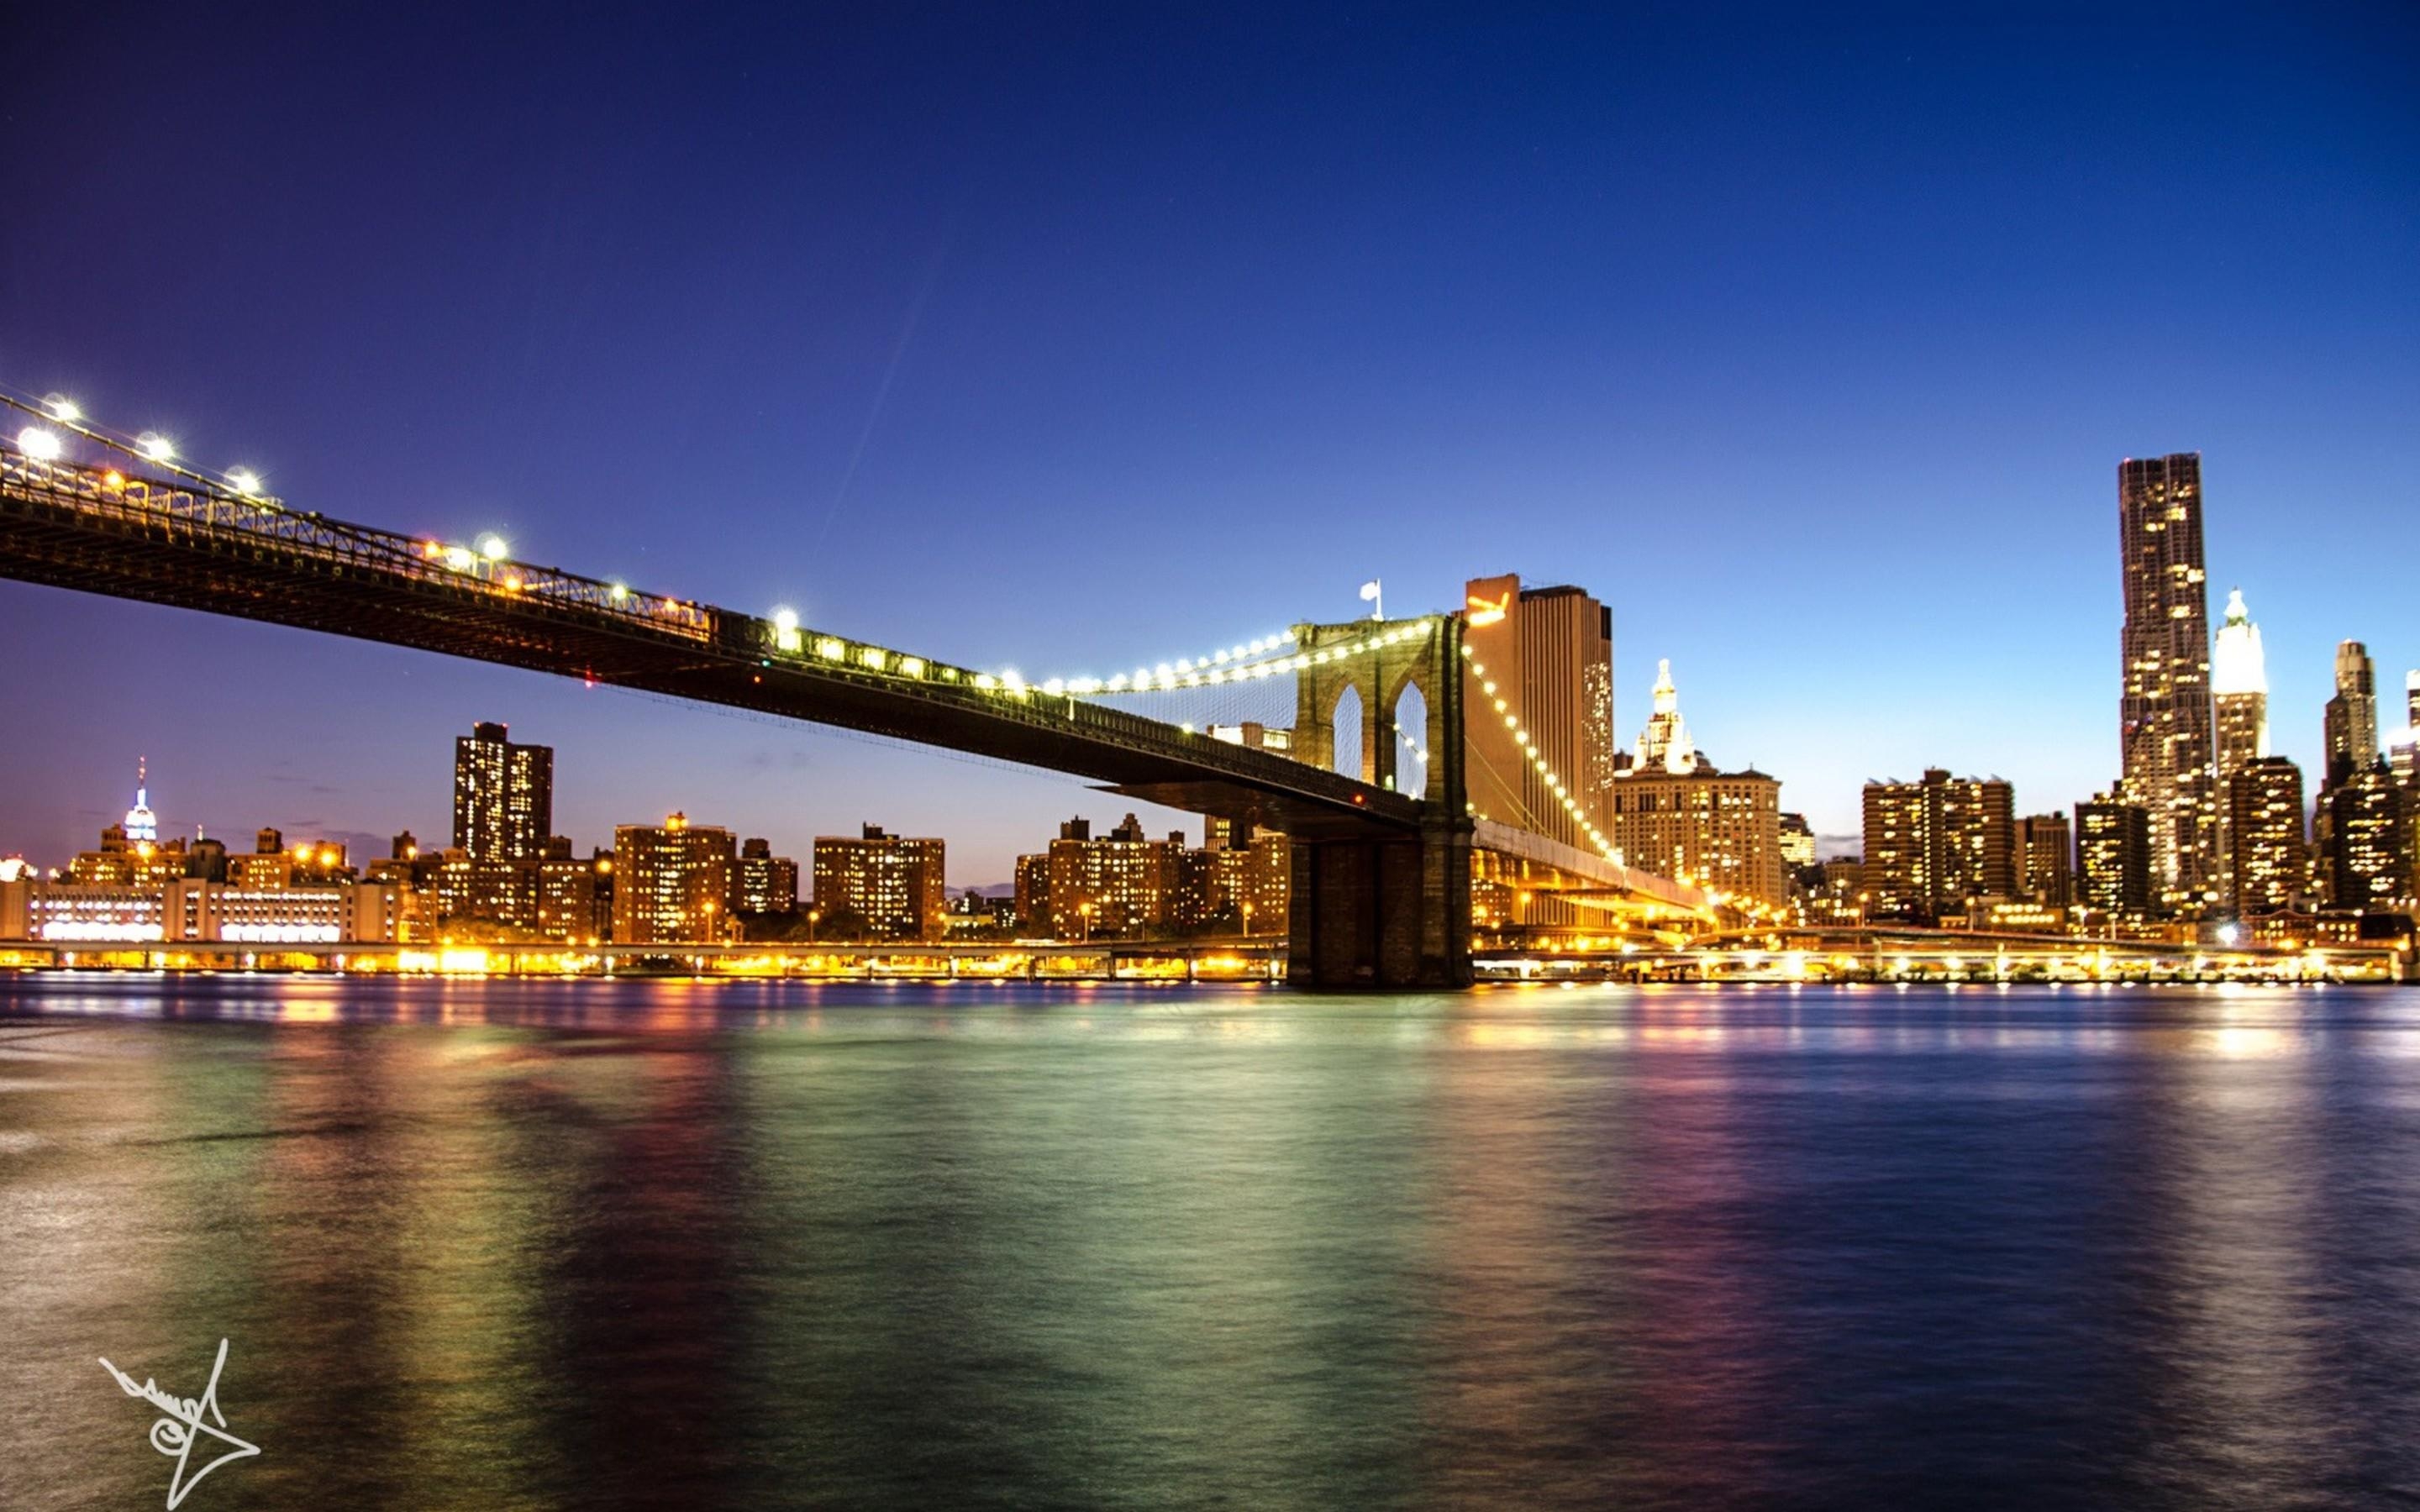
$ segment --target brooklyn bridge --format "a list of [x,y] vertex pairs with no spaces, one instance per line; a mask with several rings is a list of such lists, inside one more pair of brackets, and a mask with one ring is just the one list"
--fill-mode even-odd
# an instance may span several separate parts
[[[397,532],[347,521],[269,496],[252,474],[191,466],[159,437],[115,432],[61,400],[0,392],[0,402],[23,418],[0,443],[0,577],[404,646],[933,746],[1073,775],[1135,798],[1286,835],[1292,849],[1287,980],[1307,986],[1463,985],[1471,980],[1475,929],[1507,898],[1534,918],[1587,918],[1597,931],[1671,940],[1719,922],[1724,899],[1626,865],[1611,841],[1610,666],[1578,649],[1598,627],[1573,619],[1592,601],[1572,590],[1525,590],[1510,577],[1473,582],[1463,606],[1408,618],[1296,624],[1281,633],[1108,675],[1029,678],[1009,668],[979,669],[802,624],[786,609],[760,615],[523,560],[502,539]],[[1264,705],[1290,690],[1293,722],[1281,749],[1255,725],[1218,720],[1247,690]]]

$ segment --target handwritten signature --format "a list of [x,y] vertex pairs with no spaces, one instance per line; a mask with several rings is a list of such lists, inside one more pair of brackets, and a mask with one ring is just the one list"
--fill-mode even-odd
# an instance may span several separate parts
[[[177,1460],[165,1504],[172,1512],[197,1483],[217,1467],[239,1458],[260,1455],[260,1448],[226,1431],[226,1421],[215,1398],[219,1378],[227,1358],[228,1343],[223,1337],[206,1391],[197,1398],[178,1397],[159,1387],[148,1377],[139,1384],[105,1358],[100,1360],[127,1396],[146,1400],[166,1414],[153,1423],[148,1435],[152,1448]],[[188,1474],[194,1447],[205,1436],[229,1447]],[[204,1421],[206,1412],[218,1426]]]

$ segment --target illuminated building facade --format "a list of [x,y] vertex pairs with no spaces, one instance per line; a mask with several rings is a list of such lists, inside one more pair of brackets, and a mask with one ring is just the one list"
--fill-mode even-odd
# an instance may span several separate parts
[[773,856],[766,839],[752,837],[742,841],[739,855],[737,907],[748,914],[787,914],[798,908],[799,873],[796,861],[788,857]]
[[2018,874],[2012,785],[2001,779],[1954,778],[1945,769],[1928,769],[1919,782],[1868,782],[1863,791],[1864,850],[1862,873],[1871,917],[1921,920],[1965,913],[1972,900],[2010,900],[2017,891]]
[[147,804],[147,759],[138,757],[137,787],[134,804],[125,814],[122,826],[126,840],[133,845],[159,841],[156,815]]
[[454,845],[476,862],[535,862],[544,858],[551,830],[552,750],[551,747],[512,743],[503,723],[479,722],[471,735],[457,738],[454,779]]
[[1078,817],[1064,824],[1047,850],[1047,911],[1050,935],[1062,939],[1134,936],[1174,927],[1182,880],[1183,836],[1154,841],[1145,835],[1137,817],[1131,813],[1104,838],[1092,838],[1089,822]]
[[2420,669],[2406,673],[2405,725],[2389,743],[2389,764],[2398,780],[2409,786],[2420,785]]
[[1014,883],[1014,910],[1018,930],[1029,935],[1046,934],[1049,926],[1048,899],[1048,857],[1047,854],[1020,855],[1016,860]]
[[163,892],[160,888],[40,880],[29,877],[0,883],[0,938],[54,942],[115,941],[155,942],[163,938]]
[[2325,841],[2319,866],[2329,903],[2338,909],[2384,910],[2412,899],[2414,892],[2412,795],[2396,780],[2383,761],[2373,758],[2372,763],[2328,788],[2319,799]]
[[293,887],[256,890],[188,879],[172,886],[163,897],[164,937],[171,941],[218,941],[265,944],[325,944],[346,942],[396,942],[405,937],[405,889],[387,884]]
[[2025,900],[2046,907],[2066,908],[2074,903],[2073,845],[2072,827],[2065,811],[2056,811],[2050,814],[2026,816],[2017,822],[2019,891]]
[[1781,853],[1777,779],[1751,769],[1730,773],[1696,764],[1684,774],[1632,767],[1621,773],[1616,783],[1612,835],[1627,864],[1710,890],[1777,903],[1787,900],[1788,883]]
[[1292,867],[1290,843],[1283,834],[1260,830],[1240,841],[1232,822],[1213,817],[1205,821],[1204,845],[1199,851],[1183,850],[1181,836],[1171,836],[1170,843],[1177,847],[1178,888],[1171,911],[1175,927],[1187,933],[1259,933],[1282,932],[1287,926]]
[[567,942],[603,941],[613,936],[611,858],[601,855],[586,859],[552,856],[533,868],[535,884],[534,928],[544,938]]
[[32,880],[0,883],[0,938],[59,942],[248,942],[267,945],[396,941],[403,938],[408,888],[372,884],[306,888],[246,889],[196,878],[180,878],[162,887],[94,886]]
[[2124,602],[2121,741],[2123,795],[2147,810],[2156,892],[2163,908],[2195,913],[2215,889],[2217,848],[2210,638],[2203,549],[2203,499],[2198,453],[2121,462],[2119,479]]
[[1817,841],[1808,822],[1803,813],[1783,812],[1778,815],[1778,845],[1784,867],[1794,872],[1814,867],[1817,862]]
[[1677,690],[1671,675],[1669,658],[1659,659],[1657,681],[1652,690],[1652,711],[1634,748],[1632,771],[1664,771],[1683,776],[1697,769],[1697,753],[1683,718],[1677,707]]
[[[1478,815],[1516,824],[1561,842],[1594,850],[1583,824],[1611,835],[1616,768],[1613,725],[1612,627],[1609,609],[1583,590],[1566,585],[1525,590],[1515,575],[1466,582],[1466,638],[1472,664],[1486,671],[1465,690],[1470,706],[1465,733],[1467,799]],[[1532,750],[1564,787],[1553,789],[1529,758]],[[1575,799],[1576,811],[1563,807],[1563,793]],[[1503,721],[1508,713],[1519,721],[1517,732]]]
[[2279,912],[2292,908],[2308,886],[2309,872],[2304,835],[2304,779],[2299,767],[2288,758],[2265,756],[2244,763],[2227,782],[2229,860],[2233,905],[2238,915],[2249,917]]
[[2144,807],[2111,792],[2075,806],[2078,902],[2099,916],[2115,920],[2139,920],[2147,916],[2154,899],[2149,817]]
[[616,944],[636,945],[712,942],[722,938],[728,924],[737,856],[733,835],[726,828],[692,825],[676,811],[661,826],[617,825],[613,856],[613,938]]
[[[1725,773],[1697,751],[1681,715],[1668,660],[1660,661],[1651,717],[1627,760],[1617,759],[1609,834],[1625,864],[1728,895],[1777,903],[1787,901],[1790,887],[1782,846],[1778,779],[1752,769]],[[1813,836],[1803,834],[1804,854],[1812,861]]]
[[230,885],[252,890],[287,887],[291,880],[292,860],[286,853],[281,834],[271,827],[259,830],[253,852],[231,852],[227,858],[227,879]]
[[814,903],[827,929],[840,929],[846,915],[861,919],[865,933],[873,938],[938,939],[944,933],[945,890],[945,844],[940,839],[891,836],[880,825],[863,825],[860,837],[816,837],[812,851]]
[[2335,693],[2325,706],[2323,732],[2326,769],[2324,787],[2333,788],[2368,768],[2378,756],[2378,728],[2373,663],[2363,642],[2346,640],[2337,648],[2335,664]]
[[2229,829],[2234,810],[2227,784],[2251,763],[2269,756],[2268,688],[2260,631],[2250,617],[2240,589],[2231,592],[2213,653],[2211,680],[2215,726],[2215,787],[2219,807],[2220,858],[2218,894],[2224,908],[2240,912],[2232,870],[2236,850]]

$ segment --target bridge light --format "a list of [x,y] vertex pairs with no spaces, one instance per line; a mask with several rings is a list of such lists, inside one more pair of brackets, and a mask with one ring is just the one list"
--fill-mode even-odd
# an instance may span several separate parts
[[446,564],[455,571],[469,571],[476,560],[472,551],[465,548],[458,546],[449,546],[444,548],[443,554]]
[[627,585],[617,580],[609,585],[609,597],[614,602],[618,603],[628,599],[630,591]]
[[926,665],[923,658],[912,656],[908,656],[901,659],[897,670],[902,675],[911,678],[921,678],[926,671]]
[[35,426],[29,426],[20,432],[17,439],[18,447],[26,455],[37,460],[48,462],[54,460],[61,455],[63,448],[61,440],[55,433]]
[[504,539],[492,532],[481,536],[475,544],[481,556],[490,562],[501,562],[509,555],[509,548]]
[[257,495],[260,489],[260,481],[257,475],[248,469],[237,468],[226,473],[226,480],[238,492],[249,496]]
[[73,424],[83,418],[80,407],[63,394],[54,393],[44,396],[42,403],[55,420],[64,423]]
[[137,438],[136,448],[146,458],[155,462],[167,462],[175,456],[174,445],[167,438],[158,433],[147,431]]

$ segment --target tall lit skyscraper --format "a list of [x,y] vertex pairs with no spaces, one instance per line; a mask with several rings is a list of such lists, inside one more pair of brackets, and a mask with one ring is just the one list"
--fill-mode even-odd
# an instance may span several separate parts
[[[1750,768],[1726,773],[1697,755],[1680,713],[1668,661],[1660,662],[1652,715],[1637,741],[1636,760],[1616,771],[1611,834],[1625,863],[1713,890],[1778,903],[1788,898],[1788,872],[1783,858],[1777,779]],[[1806,855],[1812,860],[1813,836],[1805,836]]]
[[2420,785],[2420,669],[2406,673],[2405,726],[2389,740],[2389,764],[2398,780],[2409,786]]
[[2214,704],[2216,776],[2221,783],[2248,762],[2269,755],[2265,661],[2259,626],[2250,619],[2241,589],[2231,591],[2224,620],[2215,640],[2211,683]]
[[2325,707],[2324,748],[2327,764],[2324,786],[2334,788],[2369,767],[2378,756],[2378,729],[2373,664],[2363,642],[2346,640],[2336,649],[2335,667],[2335,693]]
[[2238,906],[2233,863],[2238,850],[2229,830],[2234,808],[2228,795],[2229,783],[2246,765],[2269,755],[2265,660],[2259,628],[2250,618],[2240,588],[2231,592],[2212,656],[2211,686],[2215,722],[2215,773],[2219,825],[2220,900],[2230,907]]
[[504,724],[481,721],[469,736],[458,737],[454,784],[454,844],[476,863],[543,860],[551,830],[551,747],[511,743]]
[[2013,898],[2019,880],[2012,785],[2001,779],[1954,778],[1945,769],[1928,769],[1920,782],[1868,782],[1863,791],[1864,879],[1874,917],[1927,920],[1963,911],[1975,900]]
[[[1511,575],[1466,582],[1466,644],[1496,690],[1490,694],[1475,675],[1466,690],[1471,711],[1466,725],[1469,800],[1479,814],[1518,823],[1566,843],[1590,848],[1587,825],[1609,836],[1613,821],[1614,747],[1611,615],[1606,606],[1576,586],[1525,588]],[[1529,745],[1521,746],[1496,708],[1500,699],[1503,712],[1513,714]],[[1550,789],[1529,757],[1532,751],[1550,767],[1561,786]],[[1576,811],[1564,808],[1565,794],[1575,800]]]
[[2162,458],[2125,460],[2118,469],[2125,617],[2121,643],[2124,675],[2121,713],[2122,786],[2126,798],[2146,810],[2155,893],[2164,908],[2193,911],[2205,902],[2216,880],[2217,836],[2209,626],[2203,546],[2203,504],[2198,454],[2174,454]]
[[147,804],[147,758],[138,757],[138,783],[134,805],[125,814],[123,824],[126,841],[132,843],[155,842],[158,839],[156,815]]
[[2228,784],[2230,858],[2234,907],[2245,918],[2289,909],[2307,887],[2309,877],[2304,825],[2304,778],[2290,759],[2265,756],[2244,765]]
[[2102,794],[2075,806],[2078,894],[2085,906],[2109,919],[2134,919],[2146,914],[2152,891],[2149,819],[2142,807],[2116,794]]

